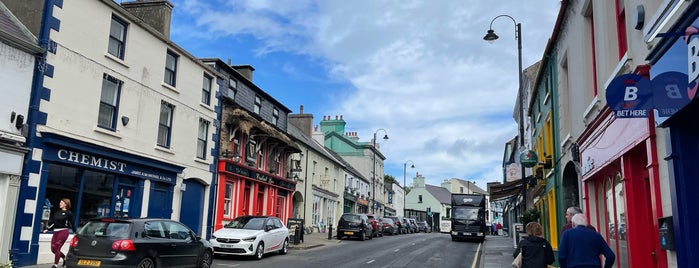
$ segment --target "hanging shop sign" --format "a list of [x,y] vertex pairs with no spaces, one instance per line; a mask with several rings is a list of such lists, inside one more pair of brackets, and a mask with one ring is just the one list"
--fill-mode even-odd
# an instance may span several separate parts
[[535,166],[538,162],[538,158],[537,153],[531,150],[528,150],[523,152],[520,155],[520,161],[523,167],[530,168]]
[[649,111],[652,107],[652,101],[651,84],[649,80],[639,75],[633,74],[623,74],[613,79],[608,86],[606,90],[606,98],[608,106],[613,110],[616,118],[641,118],[648,117]]

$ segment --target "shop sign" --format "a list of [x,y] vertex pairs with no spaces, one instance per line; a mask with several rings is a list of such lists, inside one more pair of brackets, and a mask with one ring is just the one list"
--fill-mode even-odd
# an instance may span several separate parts
[[159,171],[151,167],[125,162],[110,158],[91,154],[64,148],[46,147],[44,156],[47,160],[71,164],[94,169],[103,171],[116,173],[133,176],[156,181],[172,183],[176,183],[176,174],[172,173]]
[[538,163],[538,158],[537,153],[531,150],[528,150],[523,152],[520,155],[520,163],[525,167],[530,168],[534,166]]
[[634,74],[623,74],[613,79],[606,88],[606,98],[608,106],[613,110],[616,118],[641,118],[648,117],[648,111],[653,108],[652,103],[651,83],[647,78]]
[[261,173],[236,165],[232,163],[226,162],[225,171],[243,176],[247,178],[254,179],[258,181],[270,184],[293,191],[295,190],[295,183],[291,182],[281,179],[277,178]]

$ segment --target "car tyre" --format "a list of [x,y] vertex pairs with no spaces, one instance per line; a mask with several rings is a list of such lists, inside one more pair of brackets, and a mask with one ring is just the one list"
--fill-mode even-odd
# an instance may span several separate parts
[[360,241],[364,241],[366,240],[366,236],[365,231],[361,231],[360,234]]
[[154,268],[155,266],[153,260],[149,258],[143,258],[145,259],[141,260],[137,266],[137,268]]
[[264,254],[264,243],[262,242],[260,242],[257,247],[255,252],[255,256],[254,257],[258,260],[262,259],[262,258]]
[[207,250],[202,254],[199,264],[198,268],[210,268],[212,264],[213,256],[212,252],[211,252]]
[[288,239],[284,239],[286,240],[284,241],[281,249],[280,252],[281,255],[286,255],[288,252],[288,247],[289,243]]

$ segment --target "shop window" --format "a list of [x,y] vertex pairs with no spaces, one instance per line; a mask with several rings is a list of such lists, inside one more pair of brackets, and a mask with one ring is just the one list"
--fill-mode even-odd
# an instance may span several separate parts
[[604,209],[600,209],[599,231],[605,238],[610,248],[614,251],[616,258],[615,267],[628,267],[628,244],[626,238],[626,231],[627,227],[626,222],[625,203],[623,185],[621,178],[621,174],[617,173],[614,177],[610,177],[606,178],[600,188],[602,192],[599,197],[599,207]]
[[314,225],[318,225],[318,224],[320,220],[321,198],[318,196],[313,196],[312,218],[312,220],[311,224]]
[[227,183],[225,184],[224,203],[224,207],[223,209],[224,213],[224,217],[230,217],[231,206],[232,204],[233,184],[231,183]]

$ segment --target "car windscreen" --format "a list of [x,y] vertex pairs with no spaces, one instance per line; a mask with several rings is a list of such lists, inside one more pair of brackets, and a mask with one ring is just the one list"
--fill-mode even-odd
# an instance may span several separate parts
[[346,221],[347,222],[356,223],[360,223],[361,221],[361,217],[360,219],[359,215],[347,214],[342,216],[342,220]]
[[223,226],[226,228],[241,229],[262,230],[264,227],[264,225],[266,218],[265,218],[264,218],[242,217],[244,218],[237,218],[225,225]]
[[81,228],[78,233],[79,236],[88,237],[105,237],[124,238],[128,238],[132,224],[125,222],[111,222],[93,221],[89,221],[86,225]]

